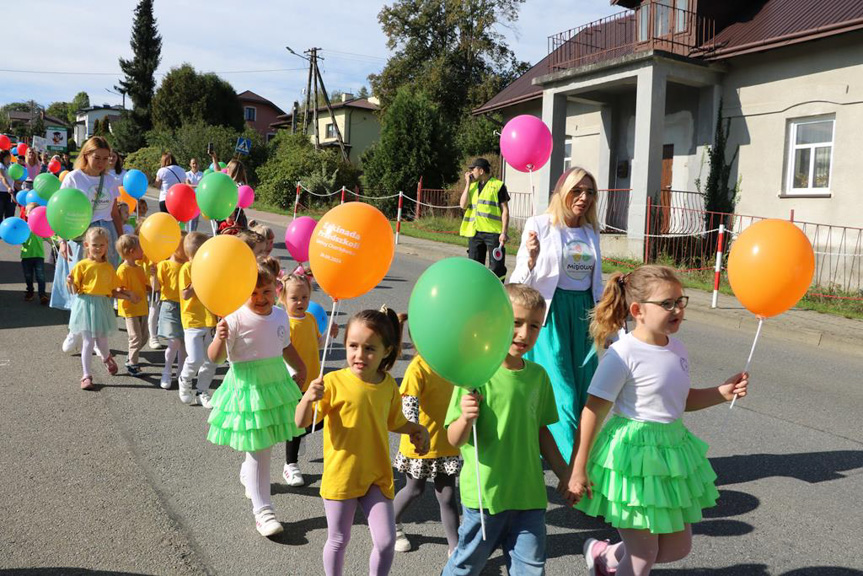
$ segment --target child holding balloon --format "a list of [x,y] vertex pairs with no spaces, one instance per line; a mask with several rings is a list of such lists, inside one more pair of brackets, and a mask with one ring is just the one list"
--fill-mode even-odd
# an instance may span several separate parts
[[257,278],[254,290],[244,305],[218,322],[214,339],[208,348],[209,360],[216,364],[229,360],[230,368],[223,382],[213,395],[207,440],[218,445],[226,445],[247,453],[239,476],[252,503],[258,532],[266,537],[281,533],[284,527],[277,521],[271,502],[270,465],[272,445],[290,440],[301,432],[290,417],[301,395],[288,373],[285,361],[296,371],[295,380],[301,382],[306,378],[306,367],[290,340],[286,311],[274,307],[276,279],[271,267],[257,261]]
[[186,357],[183,328],[180,311],[180,284],[179,277],[181,268],[187,259],[182,243],[187,233],[183,232],[179,244],[171,257],[158,263],[155,267],[151,267],[152,283],[153,289],[160,292],[160,305],[158,327],[158,336],[168,340],[168,344],[165,350],[165,362],[160,383],[161,389],[170,389],[172,382],[172,374],[174,359],[177,363],[177,375],[179,379]]
[[133,303],[138,302],[138,296],[131,291],[123,289],[112,265],[107,261],[106,256],[111,238],[107,230],[100,227],[91,227],[85,233],[83,246],[86,256],[73,267],[66,281],[70,293],[78,295],[73,301],[69,324],[69,334],[82,336],[82,349],[81,356],[83,371],[80,386],[85,390],[93,390],[93,384],[90,366],[94,349],[100,357],[111,375],[115,375],[118,370],[116,363],[111,354],[107,336],[117,330],[111,298],[126,299]]
[[[31,232],[29,238],[21,245],[21,260],[26,284],[25,301],[32,301],[35,294],[33,288],[34,275],[36,281],[41,305],[48,305],[49,297],[47,293],[44,272],[44,239]],[[35,203],[30,203],[25,206],[28,219],[32,211],[39,206]]]
[[[598,349],[623,326],[628,315],[635,320],[636,327],[611,345],[599,365],[588,390],[588,399],[581,415],[578,440],[573,449],[568,480],[559,485],[568,502],[592,517],[602,516],[620,533],[621,541],[613,545],[589,537],[583,549],[590,574],[648,575],[654,564],[678,561],[690,552],[692,537],[691,523],[701,519],[703,508],[714,506],[719,494],[714,484],[716,476],[706,456],[708,446],[686,429],[681,418],[684,411],[700,410],[746,395],[749,375],[742,371],[715,388],[691,389],[688,353],[682,343],[670,336],[680,329],[688,299],[672,269],[648,264],[625,274],[612,274],[595,309],[590,331]],[[597,437],[596,433],[609,411],[613,414]]]
[[117,274],[122,286],[137,296],[138,301],[133,303],[121,301],[117,303],[118,316],[124,318],[128,339],[128,353],[125,367],[129,376],[138,376],[141,372],[138,362],[140,351],[148,338],[148,301],[147,297],[150,287],[146,269],[137,262],[145,257],[137,235],[123,234],[117,241],[115,245],[117,252],[123,260],[117,270]]
[[346,549],[357,504],[362,507],[368,521],[374,547],[370,557],[369,574],[388,575],[394,556],[395,530],[393,503],[394,491],[392,467],[389,455],[388,431],[409,435],[418,453],[425,454],[429,448],[429,434],[425,427],[407,420],[402,413],[400,393],[394,379],[388,373],[400,354],[402,325],[396,312],[384,308],[380,311],[370,310],[361,311],[350,319],[345,330],[345,345],[348,367],[313,380],[296,409],[295,423],[302,428],[312,423],[315,402],[319,403],[319,417],[324,418],[324,469],[320,489],[327,519],[328,535],[323,554],[324,569],[327,576],[334,576],[343,574]]

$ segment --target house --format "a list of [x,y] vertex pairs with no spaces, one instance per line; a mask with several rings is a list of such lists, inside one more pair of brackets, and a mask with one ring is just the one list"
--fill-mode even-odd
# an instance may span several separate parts
[[73,133],[73,138],[79,149],[94,133],[95,124],[97,120],[102,124],[107,117],[109,124],[119,120],[124,109],[122,106],[112,105],[105,105],[99,106],[91,106],[77,111],[76,116],[76,121]]
[[243,108],[244,119],[247,125],[256,131],[268,142],[271,138],[275,136],[275,130],[271,128],[271,124],[276,121],[279,116],[285,112],[269,100],[251,91],[247,90],[237,96]]
[[[793,211],[797,220],[861,227],[857,161],[863,145],[863,1],[853,0],[611,0],[625,11],[549,37],[549,55],[473,113],[495,113],[507,120],[521,113],[540,116],[551,129],[554,145],[550,161],[533,175],[535,212],[544,211],[557,176],[571,164],[582,165],[597,176],[599,189],[627,190],[614,210],[609,191],[603,221],[625,232],[628,255],[643,255],[647,204],[682,198],[699,210],[696,182],[707,178],[706,150],[713,142],[718,113],[729,124],[728,155],[739,146],[739,155],[731,167],[730,183],[740,182],[737,213],[787,219]],[[506,170],[507,184],[511,190],[529,190],[528,175]],[[673,232],[673,224],[666,222],[663,230]]]
[[[336,133],[336,125],[345,144],[349,161],[359,164],[363,153],[373,144],[379,140],[380,132],[380,124],[377,113],[380,109],[380,101],[374,97],[359,98],[347,93],[330,103],[335,121],[333,121],[326,106],[319,107],[314,111],[309,112],[310,116],[317,118],[317,136],[322,147],[338,147],[338,139]],[[272,127],[278,129],[291,129],[293,122],[293,112],[279,117]],[[314,141],[316,135],[310,126],[309,130],[310,138]],[[297,113],[297,122],[302,123],[302,110]]]
[[44,110],[39,109],[34,113],[27,111],[18,111],[12,110],[7,113],[9,120],[10,128],[10,132],[15,132],[15,128],[19,126],[30,126],[35,122],[37,118],[41,118],[44,126],[58,126],[68,128],[68,123],[64,120],[45,114]]

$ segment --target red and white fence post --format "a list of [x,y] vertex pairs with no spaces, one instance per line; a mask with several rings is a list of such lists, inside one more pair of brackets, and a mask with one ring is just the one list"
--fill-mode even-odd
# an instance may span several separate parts
[[298,182],[296,187],[296,191],[294,207],[293,214],[293,219],[296,219],[301,190],[301,186],[299,182]]
[[403,198],[404,198],[403,192],[399,191],[399,195],[397,215],[397,219],[395,239],[395,244],[398,245],[399,241],[400,229],[402,217]]
[[346,187],[342,186],[341,191],[341,199],[340,204],[344,204],[345,200],[345,188]]
[[719,233],[716,257],[715,266],[714,287],[711,308],[716,308],[718,304],[718,300],[722,265],[725,234],[725,224],[719,224]]

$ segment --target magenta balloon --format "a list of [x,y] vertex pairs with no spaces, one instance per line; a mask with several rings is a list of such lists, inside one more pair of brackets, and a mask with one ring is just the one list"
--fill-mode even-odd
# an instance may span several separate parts
[[512,119],[504,126],[500,139],[501,154],[509,165],[521,172],[535,171],[542,167],[549,159],[552,149],[552,136],[546,124],[540,119],[531,115],[521,115]]
[[285,238],[286,247],[293,258],[298,262],[305,262],[309,260],[309,249],[313,231],[317,223],[313,218],[304,216],[297,218],[291,222],[286,231]]
[[253,204],[255,195],[254,191],[251,187],[247,185],[239,186],[238,193],[238,207],[245,209]]
[[28,217],[28,226],[33,233],[40,237],[46,238],[54,235],[54,232],[48,223],[47,214],[47,208],[44,206],[38,206],[31,211]]

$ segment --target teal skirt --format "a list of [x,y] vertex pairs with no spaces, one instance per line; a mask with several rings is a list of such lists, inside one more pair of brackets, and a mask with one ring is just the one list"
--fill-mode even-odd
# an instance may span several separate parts
[[117,331],[117,322],[113,306],[113,299],[106,296],[98,296],[83,294],[78,294],[72,302],[71,312],[68,331],[72,334],[85,334],[91,337],[98,338],[105,337]]
[[639,422],[615,415],[605,424],[592,449],[587,467],[588,478],[593,484],[593,496],[589,499],[586,494],[575,507],[592,517],[603,517],[615,528],[647,530],[654,534],[675,533],[702,519],[702,509],[714,506],[719,495],[715,485],[716,475],[706,456],[708,445],[687,430],[681,419],[671,423]]
[[258,451],[301,435],[305,432],[294,424],[295,409],[301,397],[299,388],[289,374],[282,356],[258,360],[232,363],[224,380],[212,397],[213,408],[208,418],[209,428],[207,439],[214,444],[229,446],[237,451],[251,452]]
[[591,353],[593,344],[589,334],[590,312],[594,305],[592,291],[571,291],[556,289],[545,324],[540,332],[536,345],[525,357],[541,365],[546,371],[552,383],[559,418],[558,422],[548,426],[565,461],[569,462],[581,413],[587,399],[587,391],[598,364],[597,356]]

